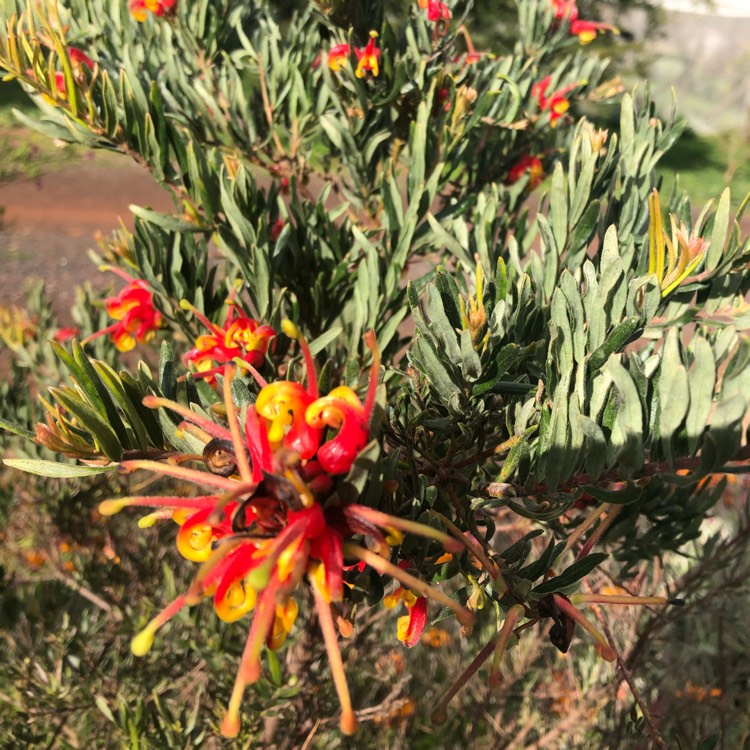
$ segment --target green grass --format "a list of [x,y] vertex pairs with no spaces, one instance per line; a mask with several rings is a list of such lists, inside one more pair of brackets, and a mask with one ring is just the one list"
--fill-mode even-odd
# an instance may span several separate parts
[[675,175],[679,175],[679,186],[688,192],[694,205],[700,207],[712,198],[718,197],[726,186],[731,186],[733,205],[738,205],[750,191],[750,137],[737,132],[731,132],[713,136],[700,136],[688,129],[661,162],[657,171],[664,179],[664,193],[668,192],[674,183]]

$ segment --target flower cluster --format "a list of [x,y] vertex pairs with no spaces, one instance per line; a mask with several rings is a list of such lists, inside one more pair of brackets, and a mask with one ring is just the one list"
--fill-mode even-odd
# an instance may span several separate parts
[[147,343],[152,340],[156,331],[162,326],[162,316],[154,306],[153,294],[145,281],[134,279],[119,269],[112,267],[105,268],[117,274],[129,283],[117,295],[107,298],[103,301],[106,311],[116,322],[88,337],[83,343],[90,341],[102,335],[108,334],[118,350],[124,352],[132,350],[137,343]]
[[147,19],[149,12],[158,17],[170,16],[176,12],[177,0],[129,0],[129,10],[134,19],[139,22],[143,22]]
[[578,37],[580,43],[583,45],[587,44],[594,40],[600,31],[608,31],[614,33],[619,33],[617,29],[611,25],[583,20],[578,18],[577,0],[551,0],[553,8],[555,21],[558,26],[564,21],[567,20],[569,24],[569,29],[571,34]]
[[261,324],[249,317],[230,299],[227,319],[223,326],[212,323],[201,312],[185,301],[181,302],[184,309],[190,309],[210,332],[198,337],[195,342],[195,346],[182,358],[186,366],[193,365],[196,371],[195,376],[214,382],[216,374],[221,371],[226,363],[238,360],[251,368],[257,368],[261,366],[271,340],[277,334],[271,326]]
[[[416,643],[426,621],[428,597],[450,607],[464,625],[470,625],[474,616],[457,602],[389,561],[393,550],[408,531],[439,542],[444,550],[459,551],[461,544],[436,529],[388,515],[364,505],[343,501],[336,492],[336,478],[350,471],[369,438],[380,360],[372,331],[366,337],[373,354],[372,376],[363,402],[351,388],[339,386],[322,398],[319,394],[313,358],[295,326],[285,320],[283,330],[300,343],[307,371],[307,384],[286,380],[267,383],[256,375],[260,389],[256,402],[238,411],[231,398],[232,365],[225,368],[223,384],[227,426],[220,425],[175,402],[160,397],[146,397],[144,405],[169,409],[185,418],[181,428],[205,442],[202,455],[172,456],[169,461],[131,460],[120,463],[122,472],[142,469],[207,488],[211,494],[191,496],[139,496],[106,500],[99,509],[106,516],[132,505],[154,509],[139,524],[144,527],[163,517],[178,522],[177,547],[184,557],[201,565],[191,585],[133,638],[132,651],[141,656],[151,648],[156,631],[183,608],[210,597],[218,617],[229,623],[253,612],[245,649],[222,726],[224,736],[236,736],[240,728],[240,706],[246,687],[260,678],[262,649],[280,647],[293,626],[299,608],[295,599],[305,584],[311,591],[342,709],[341,728],[347,734],[355,732],[357,720],[351,704],[335,625],[344,636],[353,628],[340,607],[349,590],[345,575],[348,569],[367,566],[394,579],[401,585],[391,597],[405,604],[410,614],[399,623],[399,637],[407,646]],[[191,460],[203,461],[205,470],[181,465]]]
[[[379,64],[381,51],[375,44],[378,34],[374,31],[370,31],[368,43],[364,49],[353,48],[358,60],[355,75],[359,78],[363,78],[367,72],[371,72],[375,77],[379,76]],[[351,44],[343,43],[332,47],[328,54],[328,65],[331,70],[337,71],[347,64],[351,53]]]

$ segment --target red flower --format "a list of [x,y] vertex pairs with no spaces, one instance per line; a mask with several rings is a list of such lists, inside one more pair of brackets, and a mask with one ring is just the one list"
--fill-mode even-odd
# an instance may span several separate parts
[[528,189],[533,190],[540,184],[544,177],[544,172],[541,160],[535,156],[533,157],[528,154],[525,154],[510,168],[507,179],[507,184],[513,184],[528,173],[529,179]]
[[336,71],[340,70],[342,66],[347,63],[350,55],[351,49],[349,44],[344,43],[333,46],[328,53],[328,64],[330,69]]
[[[140,460],[121,462],[121,471],[146,470],[211,489],[217,494],[196,496],[128,497],[105,501],[98,509],[106,516],[131,506],[156,508],[140,525],[147,525],[158,518],[170,517],[182,524],[177,539],[179,551],[188,559],[202,564],[191,586],[154,618],[132,641],[133,653],[143,656],[151,647],[156,631],[184,607],[211,596],[219,618],[231,622],[252,611],[253,616],[231,699],[221,728],[224,736],[236,736],[240,727],[239,711],[246,686],[260,679],[263,647],[278,648],[291,628],[298,611],[292,595],[305,577],[309,582],[342,709],[341,730],[350,735],[357,725],[347,686],[331,604],[344,599],[344,558],[355,559],[398,581],[404,591],[416,592],[406,627],[402,627],[404,643],[414,643],[426,620],[426,596],[454,610],[462,624],[470,625],[474,615],[449,597],[389,562],[391,546],[399,543],[405,530],[441,542],[446,550],[459,551],[461,544],[433,528],[388,515],[362,505],[330,500],[333,482],[318,454],[306,460],[291,455],[276,440],[277,421],[265,421],[262,404],[247,409],[243,434],[231,395],[231,368],[225,368],[224,393],[228,429],[178,403],[156,397],[144,398],[144,405],[154,408],[165,407],[180,415],[210,438],[202,454],[208,468],[216,470],[215,451],[222,451],[221,472],[195,470],[175,463]],[[380,358],[370,331],[367,342],[373,349],[373,369],[364,408],[357,402],[368,418],[373,404]],[[313,397],[318,392],[306,344],[304,350],[310,385],[301,392]],[[287,323],[285,327],[302,343],[299,333]],[[286,390],[297,384],[283,380],[280,385]],[[332,399],[353,402],[346,393]],[[355,540],[365,537],[367,550]]]
[[557,27],[563,21],[567,19],[570,25],[570,33],[578,37],[581,44],[587,44],[595,39],[599,31],[609,31],[615,33],[619,33],[617,29],[611,25],[583,20],[579,20],[576,0],[551,0],[554,12],[555,21]]
[[555,91],[548,96],[545,95],[550,84],[551,76],[548,75],[540,81],[532,86],[531,95],[536,98],[540,108],[543,111],[549,111],[550,115],[550,127],[556,127],[559,121],[566,113],[570,106],[569,100],[564,96],[569,92],[575,88],[579,84],[573,84],[567,87]]
[[53,339],[59,343],[64,343],[80,335],[80,329],[77,327],[60,327],[54,335]]
[[206,378],[211,383],[215,382],[215,374],[221,371],[224,365],[238,358],[253,368],[259,368],[263,363],[270,341],[277,334],[271,326],[261,324],[249,317],[230,300],[230,309],[223,327],[211,322],[199,311],[187,302],[183,302],[183,307],[190,310],[208,329],[211,333],[197,337],[194,347],[183,358],[184,365],[189,366],[191,362],[196,368],[195,377]]
[[427,19],[433,22],[446,21],[451,19],[452,15],[451,11],[444,2],[437,0],[418,0],[419,9],[427,9]]
[[378,76],[379,72],[379,62],[381,50],[375,46],[375,41],[379,35],[374,31],[370,31],[370,37],[364,51],[357,48],[354,49],[358,59],[358,63],[355,74],[358,78],[362,78],[368,70],[372,72],[373,76]]
[[136,21],[141,22],[145,21],[149,12],[153,13],[156,17],[161,17],[174,14],[176,11],[177,0],[129,0],[129,10]]
[[90,341],[104,334],[108,334],[118,350],[124,352],[132,350],[137,343],[148,343],[162,324],[162,316],[154,306],[153,295],[145,281],[134,279],[119,269],[111,267],[105,269],[116,273],[128,282],[118,295],[104,299],[103,304],[110,317],[114,319],[115,323],[89,336],[83,343]]

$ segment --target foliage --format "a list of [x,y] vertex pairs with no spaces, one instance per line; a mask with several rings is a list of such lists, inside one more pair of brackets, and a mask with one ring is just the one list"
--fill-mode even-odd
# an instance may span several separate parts
[[[520,0],[515,48],[500,57],[475,49],[462,21],[471,8],[421,2],[396,19],[379,3],[312,3],[280,26],[271,6],[235,0],[130,5],[140,24],[121,0],[71,0],[59,9],[27,5],[7,20],[0,65],[34,97],[42,115],[22,119],[49,137],[126,154],[145,167],[175,200],[170,214],[132,205],[134,231],[120,230],[102,247],[103,260],[127,285],[98,308],[80,304],[78,340],[46,346],[8,314],[2,338],[35,382],[48,387],[38,406],[23,388],[2,417],[17,456],[5,463],[43,477],[68,477],[81,491],[56,489],[58,521],[98,505],[73,579],[58,572],[59,549],[46,549],[43,563],[58,571],[42,620],[30,618],[12,592],[6,600],[16,643],[28,651],[40,632],[57,627],[63,635],[38,654],[38,670],[14,662],[6,676],[16,717],[24,713],[24,684],[31,684],[36,720],[62,702],[88,699],[60,695],[66,683],[94,680],[95,716],[85,711],[75,730],[83,743],[101,731],[133,744],[154,739],[164,747],[200,746],[218,729],[242,742],[290,746],[311,738],[327,747],[350,742],[318,727],[334,713],[331,687],[317,689],[322,649],[313,614],[319,620],[347,735],[359,720],[380,720],[379,746],[410,730],[411,698],[431,684],[409,670],[388,693],[391,667],[353,669],[356,653],[383,650],[383,603],[407,610],[397,627],[399,641],[414,646],[430,620],[450,639],[466,637],[430,674],[457,674],[456,653],[475,660],[433,707],[432,719],[467,737],[479,718],[458,719],[447,706],[456,691],[491,657],[490,685],[509,674],[526,696],[535,689],[519,663],[550,666],[539,645],[521,653],[534,625],[565,653],[578,625],[593,637],[597,654],[627,670],[620,644],[578,610],[589,603],[668,605],[681,584],[644,577],[648,564],[694,541],[729,480],[747,469],[748,372],[747,244],[727,190],[696,217],[685,194],[661,191],[656,167],[682,131],[674,116],[662,123],[643,91],[620,96],[619,126],[608,134],[577,113],[585,104],[623,94],[605,62],[578,45],[608,28],[575,19],[556,2]],[[113,514],[127,506],[151,507],[140,527],[173,517],[182,556],[202,564],[192,584],[175,554],[163,551],[164,530],[134,537]],[[210,595],[222,620],[254,611],[244,652],[233,628],[217,624],[206,610],[189,617],[182,608]],[[159,362],[118,371],[115,353],[160,340]],[[67,720],[54,730],[32,725],[9,729],[8,741],[55,743]],[[596,696],[602,672],[576,643],[580,685]],[[634,726],[665,746],[633,681],[628,680],[637,708]],[[122,641],[133,632],[132,653],[145,657],[156,629],[172,618],[167,642],[135,666]],[[63,617],[63,583],[96,607]],[[334,621],[343,637],[359,630],[349,648],[346,687]],[[593,748],[598,733],[583,726],[570,741]],[[644,595],[604,591],[605,574]],[[522,706],[509,700],[500,710],[505,722],[517,722]],[[241,662],[233,688],[223,666],[228,654]],[[36,585],[22,606],[41,609],[44,587]],[[78,655],[88,637],[103,645],[95,657]],[[283,646],[299,608],[296,639]],[[31,479],[28,503],[46,480]],[[298,716],[291,727],[278,719],[287,710]],[[166,580],[164,592],[149,588],[149,580]],[[610,718],[620,709],[601,697]],[[51,464],[49,450],[69,458]]]

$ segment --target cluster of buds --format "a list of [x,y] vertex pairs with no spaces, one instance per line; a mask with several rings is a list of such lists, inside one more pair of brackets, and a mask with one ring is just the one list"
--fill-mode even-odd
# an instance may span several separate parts
[[144,22],[150,13],[157,17],[171,16],[175,14],[177,9],[177,0],[129,0],[129,10],[134,19],[139,22]]
[[[341,385],[324,397],[319,395],[314,361],[306,343],[292,322],[284,321],[283,330],[300,344],[307,373],[306,383],[286,379],[268,383],[255,373],[260,388],[256,401],[239,410],[231,400],[234,365],[224,366],[223,392],[227,425],[219,424],[178,403],[154,396],[143,399],[147,407],[169,409],[184,419],[180,429],[204,443],[202,454],[172,454],[167,460],[127,460],[120,463],[121,472],[145,470],[205,489],[193,496],[134,496],[107,500],[99,506],[105,516],[133,506],[152,509],[138,524],[144,527],[170,517],[180,525],[176,544],[183,557],[201,565],[191,585],[133,638],[132,651],[142,656],[151,648],[156,631],[183,608],[210,597],[220,619],[232,622],[252,612],[252,621],[234,687],[221,729],[224,736],[236,736],[240,729],[240,708],[245,688],[260,678],[262,650],[279,648],[293,626],[298,610],[296,599],[305,585],[311,591],[342,709],[341,728],[347,735],[354,732],[358,723],[350,700],[336,628],[345,636],[352,631],[352,623],[344,618],[342,604],[349,596],[348,571],[368,567],[395,580],[400,586],[391,597],[405,604],[410,614],[398,624],[402,642],[413,646],[426,622],[428,598],[452,609],[463,625],[471,626],[473,613],[390,560],[406,532],[439,543],[441,552],[459,552],[461,543],[440,531],[354,502],[346,502],[336,493],[337,478],[348,473],[370,438],[370,424],[377,389],[380,357],[372,330],[365,337],[374,362],[364,402],[352,389]],[[184,465],[191,461],[203,464],[199,469]]]
[[[381,50],[376,45],[377,31],[370,31],[368,43],[363,49],[356,47],[354,49],[358,62],[355,72],[356,77],[363,78],[367,72],[371,72],[376,78],[379,74],[379,65]],[[333,46],[328,52],[328,62],[329,68],[334,71],[338,71],[347,64],[351,55],[351,44],[343,43]]]

